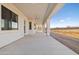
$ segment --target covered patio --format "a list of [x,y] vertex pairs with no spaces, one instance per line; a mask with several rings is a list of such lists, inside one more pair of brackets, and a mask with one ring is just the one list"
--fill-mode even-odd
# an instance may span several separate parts
[[0,54],[3,55],[60,55],[58,54],[63,55],[75,55],[76,53],[71,50],[56,40],[52,37],[48,35],[44,34],[46,33],[41,33],[37,32],[36,34],[32,34],[26,35],[22,38],[4,47],[0,48]]
[[[14,18],[14,17],[12,18],[7,16],[8,17],[6,18],[6,17],[2,17],[2,15],[0,15],[1,26],[0,29],[0,54],[3,55],[1,54],[6,55],[10,55],[8,54],[13,55],[56,55],[54,54],[59,55],[59,54],[61,55],[66,54],[64,55],[69,55],[77,54],[70,49],[65,46],[56,40],[52,37],[50,35],[50,23],[51,17],[64,5],[60,3],[56,4],[57,3],[45,3],[41,4],[43,3],[38,4],[40,3],[35,4],[29,3],[30,4],[26,3],[22,4],[23,3],[9,3],[11,4],[6,3],[6,4],[4,3],[2,4],[0,4],[1,7],[0,8],[1,10],[0,11],[4,16],[8,15],[9,12],[9,16],[17,15],[18,16]],[[12,29],[13,26],[16,29]],[[4,12],[1,11],[6,11],[6,13]],[[7,12],[6,10],[8,10],[8,14]],[[9,20],[7,18],[8,18],[11,18]],[[7,20],[7,24],[6,22],[5,20]],[[11,29],[9,28],[11,25]],[[10,20],[10,25],[9,23]],[[11,23],[14,22],[13,24]],[[13,19],[13,22],[12,20]]]

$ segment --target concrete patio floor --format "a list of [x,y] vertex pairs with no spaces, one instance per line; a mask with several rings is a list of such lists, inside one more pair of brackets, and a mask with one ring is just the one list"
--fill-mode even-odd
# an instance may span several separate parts
[[33,34],[26,35],[25,37],[24,37],[6,46],[2,48],[0,48],[0,54],[3,55],[72,55],[77,54],[71,50],[59,42],[53,38],[44,34],[45,33],[38,33],[36,34],[31,35]]

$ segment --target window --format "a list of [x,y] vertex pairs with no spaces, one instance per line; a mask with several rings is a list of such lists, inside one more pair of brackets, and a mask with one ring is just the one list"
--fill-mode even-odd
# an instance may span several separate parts
[[34,24],[34,29],[36,29],[36,24]]
[[11,11],[7,8],[2,5],[1,8],[1,29],[4,30],[11,30],[18,29],[18,15],[17,15],[13,12]]
[[32,28],[32,22],[29,22],[29,30],[33,29]]
[[24,33],[26,33],[26,21],[24,19]]
[[18,27],[18,18],[16,14],[14,13],[12,13],[12,29],[17,29]]

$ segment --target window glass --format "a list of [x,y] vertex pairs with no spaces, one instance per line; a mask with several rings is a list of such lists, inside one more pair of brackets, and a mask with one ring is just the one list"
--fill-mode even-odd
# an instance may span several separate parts
[[1,8],[1,24],[2,30],[9,30],[18,29],[18,15],[17,15],[13,12],[11,11],[7,8],[2,5]]
[[32,28],[32,22],[29,22],[29,30],[33,29]]

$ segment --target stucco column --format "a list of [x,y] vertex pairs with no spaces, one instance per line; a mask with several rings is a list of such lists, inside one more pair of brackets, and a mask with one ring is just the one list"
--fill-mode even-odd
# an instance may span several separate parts
[[47,35],[50,35],[50,20],[48,19],[46,23],[47,27]]
[[44,34],[45,32],[45,24],[42,25],[43,31]]

